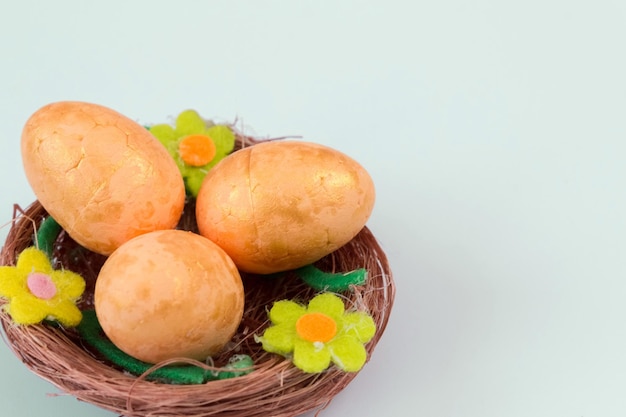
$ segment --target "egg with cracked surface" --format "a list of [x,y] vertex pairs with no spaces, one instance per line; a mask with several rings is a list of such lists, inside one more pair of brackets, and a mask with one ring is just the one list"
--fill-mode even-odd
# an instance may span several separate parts
[[109,108],[96,104],[64,100],[46,105],[33,114],[24,125],[21,141],[21,153],[26,176],[39,202],[78,243],[95,252],[108,255],[123,243],[134,237],[147,232],[175,227],[182,213],[185,199],[185,192],[182,177],[174,162],[165,149],[151,133],[138,123]]
[[164,360],[181,357],[202,360],[217,353],[231,340],[241,321],[244,305],[243,285],[237,268],[225,252],[211,241],[195,233],[178,230],[161,230],[141,235],[120,246],[105,262],[97,278],[94,296],[96,313],[104,332],[117,347],[131,356],[149,363],[157,363]]
[[208,173],[203,182],[196,201],[196,215],[200,233],[215,242],[227,252],[242,271],[265,274],[297,268],[316,261],[347,243],[363,228],[373,209],[375,197],[374,183],[368,172],[357,161],[334,149],[315,143],[296,141],[268,141],[240,150],[225,158]]

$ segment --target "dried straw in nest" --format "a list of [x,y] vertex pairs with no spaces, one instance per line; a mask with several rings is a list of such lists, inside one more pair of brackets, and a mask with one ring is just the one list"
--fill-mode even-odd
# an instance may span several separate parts
[[[332,367],[319,374],[307,374],[293,366],[289,360],[263,351],[254,338],[268,326],[267,311],[274,301],[285,299],[307,302],[317,292],[289,273],[277,278],[242,274],[246,296],[246,306],[242,322],[232,342],[214,362],[215,367],[223,366],[231,355],[237,353],[250,355],[255,363],[253,371],[246,375],[230,379],[210,381],[200,385],[177,385],[152,382],[129,374],[102,359],[82,342],[76,331],[46,324],[27,326],[15,325],[4,310],[0,311],[0,320],[6,334],[6,340],[17,357],[32,371],[67,393],[89,403],[126,416],[238,416],[242,417],[295,416],[317,409],[323,409],[356,375]],[[367,283],[343,294],[348,308],[368,311],[376,323],[377,333],[365,347],[369,358],[386,327],[394,299],[395,289],[387,258],[369,229],[365,227],[351,242],[316,263],[317,268],[330,272],[341,272],[364,268],[368,271]],[[53,265],[79,272],[87,280],[87,290],[79,306],[85,309],[93,306],[93,285],[104,258],[81,247],[62,231],[55,242]],[[16,217],[0,254],[1,265],[14,265],[18,254],[33,243],[33,234],[48,213],[37,201]],[[194,229],[193,206],[189,203],[179,228]],[[208,369],[215,369],[203,363],[183,360]]]

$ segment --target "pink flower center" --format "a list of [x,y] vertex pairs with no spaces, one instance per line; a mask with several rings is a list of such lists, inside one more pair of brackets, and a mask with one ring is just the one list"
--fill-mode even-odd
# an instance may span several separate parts
[[48,300],[54,297],[57,293],[57,289],[54,283],[49,275],[42,273],[38,272],[34,272],[28,275],[27,284],[28,288],[32,294],[36,297],[44,300]]

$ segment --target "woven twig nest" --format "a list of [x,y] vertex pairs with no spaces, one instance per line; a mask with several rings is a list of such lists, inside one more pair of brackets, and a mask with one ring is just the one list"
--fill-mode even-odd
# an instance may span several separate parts
[[[0,317],[7,341],[14,353],[33,372],[78,399],[126,416],[297,416],[312,410],[324,408],[334,396],[349,384],[357,374],[332,367],[319,374],[308,374],[295,367],[290,360],[264,351],[255,339],[269,324],[267,313],[273,302],[284,299],[307,301],[318,292],[290,273],[272,279],[242,273],[246,296],[243,320],[228,349],[215,360],[214,367],[222,366],[232,354],[248,354],[254,361],[253,371],[247,375],[195,385],[178,385],[155,382],[129,374],[103,359],[83,342],[76,331],[49,324],[26,326],[16,325],[2,308]],[[365,227],[352,241],[315,264],[319,269],[329,272],[342,272],[366,268],[367,282],[342,294],[347,306],[368,311],[378,328],[374,338],[365,345],[369,359],[387,324],[394,299],[395,288],[387,258],[369,229]],[[79,307],[86,309],[93,306],[93,286],[104,257],[80,247],[63,230],[55,241],[52,266],[80,273],[88,283]],[[33,234],[48,214],[39,202],[35,202],[15,218],[0,256],[1,265],[14,265],[20,252],[33,244]],[[193,229],[192,207],[187,207],[179,228]]]

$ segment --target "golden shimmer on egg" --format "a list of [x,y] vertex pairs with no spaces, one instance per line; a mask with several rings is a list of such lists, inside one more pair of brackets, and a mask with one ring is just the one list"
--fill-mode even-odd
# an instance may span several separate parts
[[96,313],[105,333],[116,346],[131,356],[149,363],[155,363],[172,358],[183,357],[204,361],[207,357],[218,353],[233,336],[242,318],[244,305],[244,290],[238,270],[226,253],[211,241],[195,233],[178,230],[163,230],[145,234],[131,240],[120,247],[106,260],[97,278],[94,296]]
[[258,144],[238,151],[227,157],[209,172],[203,183],[196,201],[196,214],[200,233],[215,242],[227,252],[241,271],[265,274],[292,269],[314,262],[347,243],[363,228],[373,209],[375,197],[374,183],[366,170],[357,162],[339,151],[314,143],[295,141],[272,141]]
[[96,104],[69,101],[49,104],[33,114],[25,124],[21,141],[22,160],[27,178],[37,198],[44,207],[77,242],[95,252],[107,255],[129,239],[147,232],[175,227],[183,210],[185,195],[183,180],[174,162],[165,149],[143,126],[113,110]]

